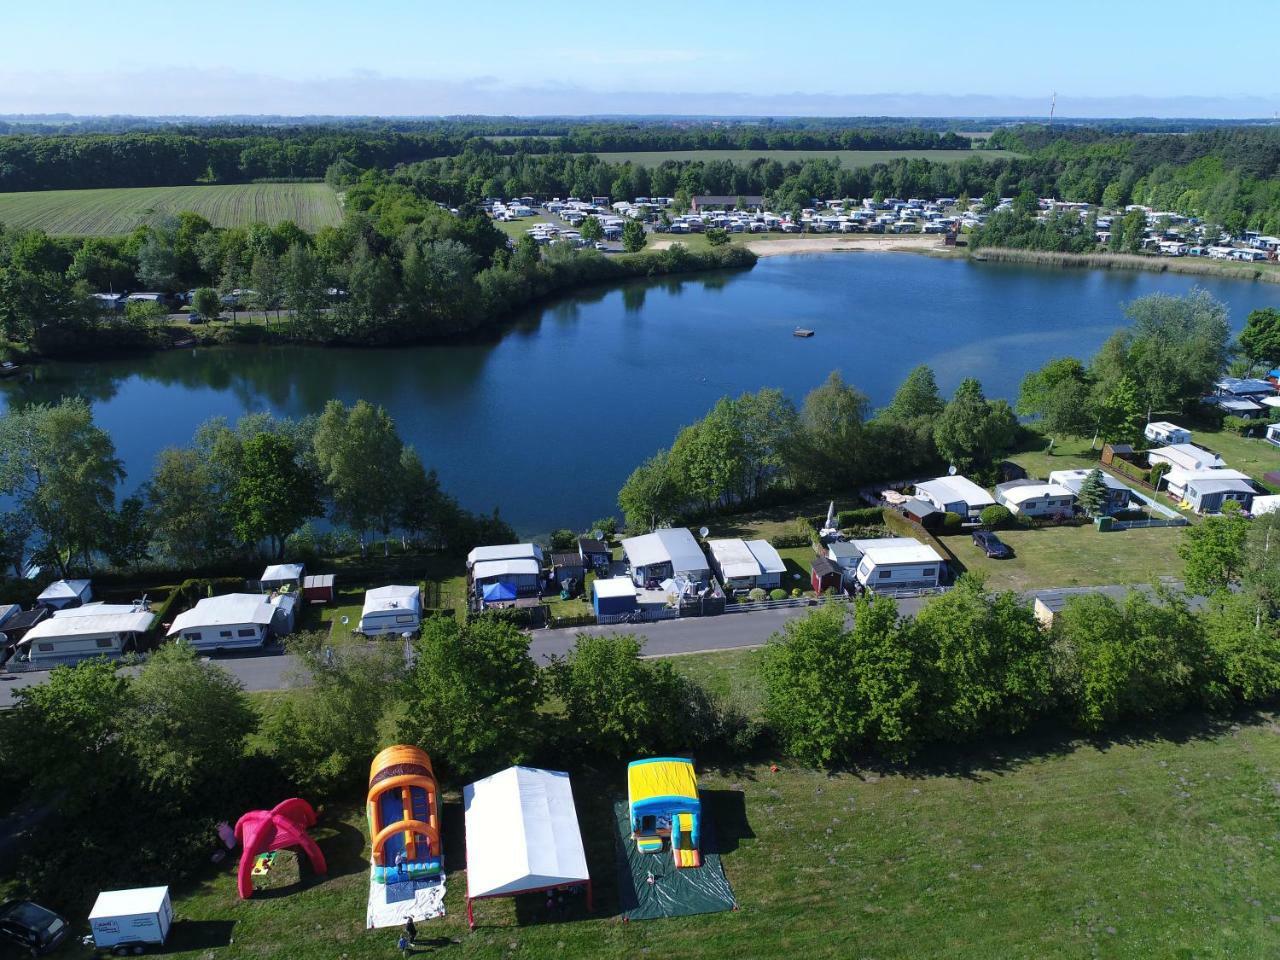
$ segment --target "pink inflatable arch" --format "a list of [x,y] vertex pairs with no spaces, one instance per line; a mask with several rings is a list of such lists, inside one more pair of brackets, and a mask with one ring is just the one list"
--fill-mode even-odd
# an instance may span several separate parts
[[236,823],[235,836],[243,848],[238,873],[238,890],[240,898],[247,899],[253,894],[252,870],[258,854],[292,847],[300,847],[307,853],[313,870],[318,874],[327,874],[327,866],[322,852],[306,831],[317,823],[315,811],[308,802],[300,798],[292,798],[281,802],[269,811],[259,810],[247,812]]

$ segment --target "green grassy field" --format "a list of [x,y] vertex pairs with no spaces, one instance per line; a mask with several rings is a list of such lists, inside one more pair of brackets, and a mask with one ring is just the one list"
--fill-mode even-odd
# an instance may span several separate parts
[[[1280,861],[1274,856],[1280,807],[1280,726],[1269,716],[1232,726],[1188,725],[1107,743],[1023,742],[938,768],[876,769],[833,775],[783,765],[774,773],[766,763],[701,771],[702,789],[715,790],[725,869],[741,906],[737,912],[625,924],[619,918],[608,803],[624,791],[623,769],[573,770],[576,804],[598,900],[594,917],[576,909],[565,922],[548,922],[538,895],[477,905],[478,930],[466,930],[462,809],[457,793],[446,795],[443,810],[446,861],[450,866],[446,918],[419,924],[420,955],[440,951],[466,958],[778,957],[991,958],[1269,957],[1280,951]],[[233,865],[210,866],[201,881],[175,890],[176,919],[168,957],[279,960],[299,957],[386,958],[394,956],[396,930],[364,931],[368,844],[360,796],[324,809],[316,835],[330,863],[329,877],[316,878],[285,855],[252,901],[235,896]],[[679,667],[725,688],[740,687],[741,674],[759,654],[739,653],[677,658]]]
[[597,154],[602,160],[614,163],[630,162],[634,164],[649,167],[656,166],[665,161],[698,161],[726,160],[747,165],[757,159],[776,160],[784,164],[814,159],[837,159],[846,168],[851,169],[885,163],[898,158],[925,159],[936,162],[957,162],[973,157],[985,159],[1018,156],[1008,151],[979,150],[765,150],[703,150],[604,152]]
[[255,222],[273,223],[291,219],[308,232],[340,222],[341,210],[335,192],[324,183],[273,183],[257,184],[71,190],[0,193],[0,222],[10,227],[40,229],[51,235],[78,236],[107,236],[124,234],[162,217],[185,211],[197,212],[219,227],[243,226]]

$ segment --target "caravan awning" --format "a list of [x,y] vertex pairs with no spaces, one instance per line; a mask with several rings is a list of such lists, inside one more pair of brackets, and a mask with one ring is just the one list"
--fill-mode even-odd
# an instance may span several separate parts
[[568,773],[519,766],[509,768],[463,788],[466,843],[468,900],[515,895],[520,893],[583,884],[589,887],[590,881]]

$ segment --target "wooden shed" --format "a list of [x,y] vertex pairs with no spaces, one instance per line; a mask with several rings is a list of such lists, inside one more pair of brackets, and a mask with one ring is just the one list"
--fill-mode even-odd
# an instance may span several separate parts
[[309,575],[304,578],[302,590],[304,600],[310,603],[328,603],[333,601],[336,595],[335,586],[335,574],[322,574],[320,575]]
[[815,593],[821,594],[830,588],[838,592],[842,589],[843,575],[841,568],[825,556],[815,556],[811,568],[811,586]]

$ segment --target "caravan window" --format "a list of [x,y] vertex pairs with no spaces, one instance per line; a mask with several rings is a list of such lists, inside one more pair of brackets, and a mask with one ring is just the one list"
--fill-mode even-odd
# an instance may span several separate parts
[[886,579],[890,577],[893,571],[885,569],[887,570],[881,570],[878,575],[880,579]]
[[230,638],[233,636],[233,632],[230,630],[224,630],[219,632],[219,636],[222,638]]
[[237,631],[237,635],[240,637],[255,637],[257,634],[257,630],[250,628],[242,628]]
[[396,620],[397,624],[411,624],[416,623],[417,618],[411,615],[397,615]]
[[202,637],[201,633],[197,631],[183,633],[182,637],[184,640],[192,642],[200,641]]
[[54,648],[53,643],[37,643],[37,649],[42,652],[53,652]]
[[111,638],[96,638],[96,648],[111,648],[113,645]]

